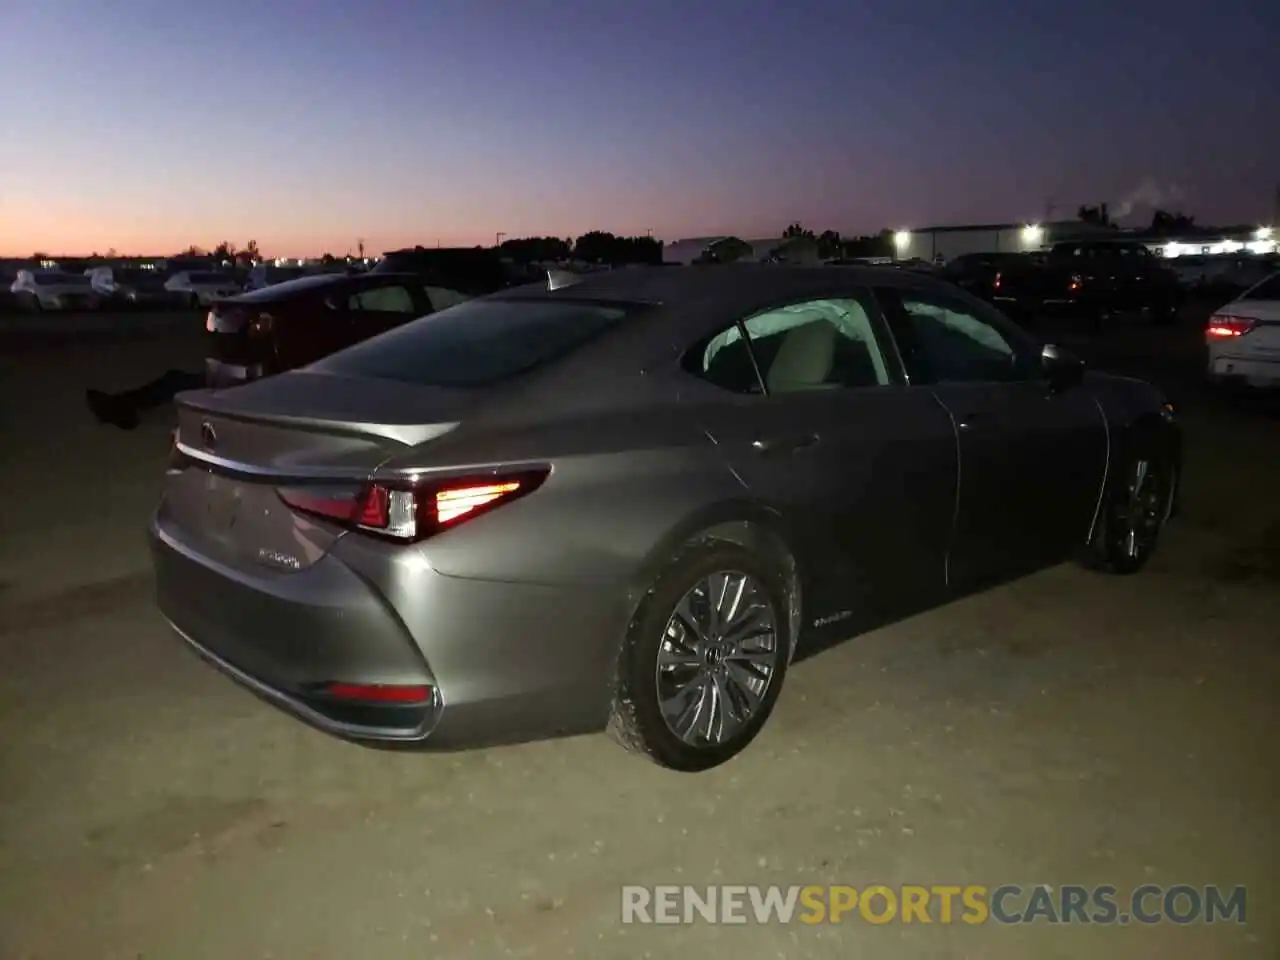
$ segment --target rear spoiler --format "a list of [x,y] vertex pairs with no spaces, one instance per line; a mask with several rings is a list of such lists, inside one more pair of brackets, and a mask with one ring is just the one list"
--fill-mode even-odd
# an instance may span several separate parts
[[580,275],[568,270],[558,269],[549,269],[547,272],[547,290],[553,291],[573,285],[580,282],[584,278]]

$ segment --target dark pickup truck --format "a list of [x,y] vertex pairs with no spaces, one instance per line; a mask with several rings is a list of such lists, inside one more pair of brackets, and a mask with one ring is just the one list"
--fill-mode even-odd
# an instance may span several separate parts
[[370,273],[413,274],[428,282],[471,296],[481,296],[519,285],[545,280],[546,272],[522,267],[506,261],[490,249],[478,248],[428,248],[420,246],[386,252]]
[[1176,276],[1142,243],[1112,239],[1056,243],[1042,259],[1030,258],[1003,267],[992,280],[991,302],[1025,323],[1045,315],[1065,315],[1089,320],[1098,326],[1115,314],[1136,313],[1162,325],[1174,321],[1181,298]]
[[1043,262],[1043,254],[1033,253],[986,252],[961,255],[947,262],[938,273],[940,277],[960,287],[980,299],[991,300],[997,291],[996,280],[1002,273]]

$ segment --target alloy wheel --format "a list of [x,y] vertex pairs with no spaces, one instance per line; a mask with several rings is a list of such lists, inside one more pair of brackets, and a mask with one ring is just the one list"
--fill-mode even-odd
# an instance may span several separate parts
[[777,615],[764,584],[742,571],[722,571],[711,574],[686,592],[669,618],[658,651],[656,674],[659,707],[669,730],[683,742],[694,747],[720,746],[734,738],[760,709],[776,671],[778,654]]
[[1127,487],[1127,495],[1118,513],[1121,553],[1131,559],[1140,557],[1151,549],[1168,510],[1169,495],[1166,470],[1149,460],[1137,460],[1133,466]]

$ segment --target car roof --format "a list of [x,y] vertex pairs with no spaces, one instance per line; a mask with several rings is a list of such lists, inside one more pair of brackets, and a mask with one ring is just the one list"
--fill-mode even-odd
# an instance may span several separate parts
[[348,286],[371,286],[402,282],[422,285],[422,280],[418,275],[406,273],[367,273],[350,274],[343,272],[310,274],[240,294],[233,299],[239,302],[257,303],[272,302],[322,292],[327,289]]
[[858,265],[795,266],[764,264],[722,264],[674,268],[653,267],[625,268],[584,275],[575,282],[552,291],[544,285],[530,285],[495,294],[495,298],[586,300],[626,302],[676,308],[708,300],[721,300],[733,302],[781,300],[791,296],[821,296],[840,286],[874,286],[950,288],[926,274],[881,267]]

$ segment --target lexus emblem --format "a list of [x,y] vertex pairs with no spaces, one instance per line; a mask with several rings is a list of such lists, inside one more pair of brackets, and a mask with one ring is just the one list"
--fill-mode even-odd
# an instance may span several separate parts
[[201,423],[200,433],[202,445],[207,449],[212,450],[217,446],[217,434],[211,423],[205,421]]

